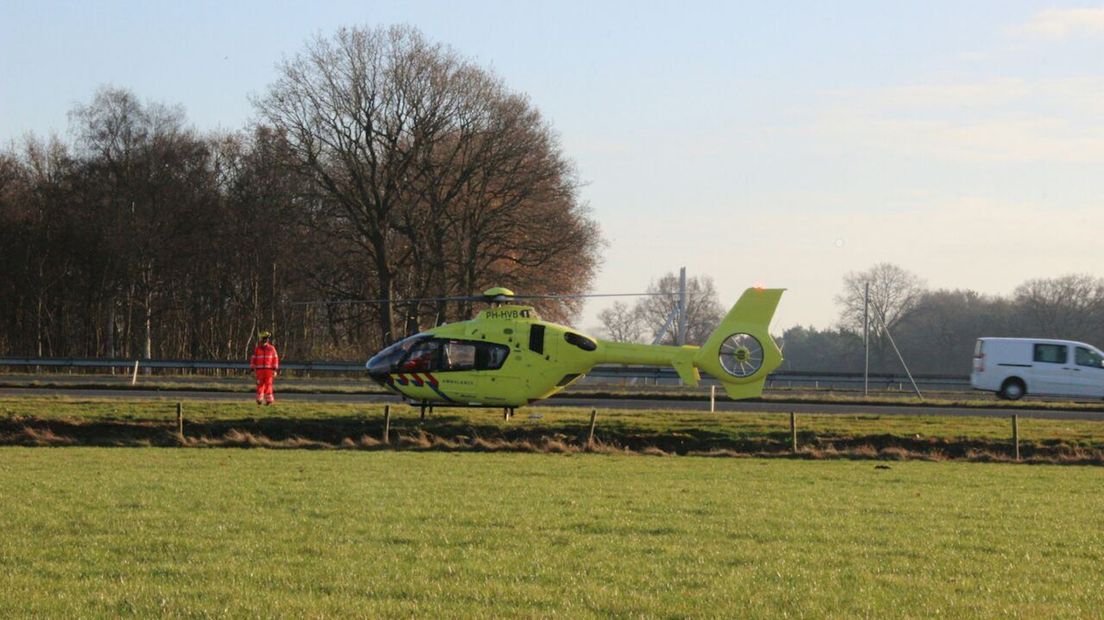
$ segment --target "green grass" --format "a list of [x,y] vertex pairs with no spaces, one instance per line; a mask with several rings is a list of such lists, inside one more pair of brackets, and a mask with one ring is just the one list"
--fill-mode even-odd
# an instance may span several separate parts
[[[799,415],[798,436],[801,454],[808,457],[909,458],[996,460],[1012,458],[1011,425],[1009,417],[907,415]],[[267,445],[277,447],[380,447],[370,440],[382,438],[384,406],[287,402],[261,409],[249,401],[183,401],[187,445]],[[175,400],[147,401],[26,397],[0,399],[0,444],[65,445],[175,445],[181,442],[175,434]],[[601,410],[594,435],[604,448],[687,453],[790,454],[789,415],[774,413],[717,413],[670,410]],[[415,407],[393,406],[392,438],[406,448],[488,449],[490,442],[505,450],[544,450],[580,446],[588,430],[590,409],[526,407],[507,423],[498,411],[483,409],[436,409],[422,425]],[[1020,418],[1021,451],[1026,460],[1037,462],[1104,463],[1104,422],[1069,419]]]
[[1095,617],[1104,606],[1104,471],[1094,468],[908,462],[877,470],[872,462],[392,452],[69,448],[36,449],[0,448],[0,617],[441,616],[854,617]]

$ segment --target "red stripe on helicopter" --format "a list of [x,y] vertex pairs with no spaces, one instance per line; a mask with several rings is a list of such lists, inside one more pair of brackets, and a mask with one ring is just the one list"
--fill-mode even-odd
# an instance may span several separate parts
[[431,374],[427,372],[428,373],[424,373],[426,380],[430,385],[432,387],[437,388],[438,382]]
[[424,384],[423,380],[415,373],[411,373],[410,377],[415,387],[422,387]]
[[396,378],[397,382],[401,385],[406,385],[409,383],[407,379],[402,373],[397,373]]

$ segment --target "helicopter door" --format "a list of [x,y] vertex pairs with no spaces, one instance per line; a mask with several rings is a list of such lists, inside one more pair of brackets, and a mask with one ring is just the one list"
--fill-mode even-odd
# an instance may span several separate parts
[[547,389],[547,385],[549,368],[556,358],[557,339],[554,331],[548,330],[546,326],[541,324],[530,324],[529,329],[528,345],[523,351],[524,367],[524,379],[527,389],[531,392],[542,392]]

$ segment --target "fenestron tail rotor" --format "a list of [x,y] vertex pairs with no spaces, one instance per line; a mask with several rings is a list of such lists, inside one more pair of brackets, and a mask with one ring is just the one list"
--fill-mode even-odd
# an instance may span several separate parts
[[720,364],[725,371],[734,377],[743,378],[755,374],[762,366],[764,359],[764,350],[760,342],[755,336],[745,333],[737,333],[729,336],[721,343],[718,356]]

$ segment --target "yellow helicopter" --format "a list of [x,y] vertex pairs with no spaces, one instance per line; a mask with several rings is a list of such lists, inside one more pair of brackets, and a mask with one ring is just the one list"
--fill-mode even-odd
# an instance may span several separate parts
[[593,338],[569,327],[542,321],[533,307],[517,304],[517,300],[545,298],[550,296],[517,296],[509,289],[498,287],[486,290],[479,298],[492,306],[471,320],[439,326],[395,342],[369,359],[365,367],[372,379],[424,410],[436,404],[457,406],[502,407],[508,419],[514,409],[552,396],[577,381],[598,364],[672,366],[686,385],[697,386],[702,370],[719,381],[732,399],[760,397],[766,376],[782,363],[781,352],[767,330],[784,289],[748,288],[703,346],[671,346],[613,342]]

